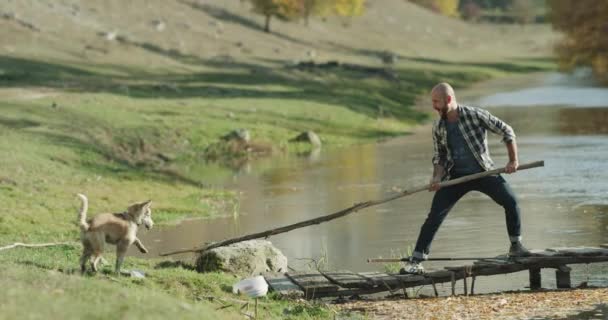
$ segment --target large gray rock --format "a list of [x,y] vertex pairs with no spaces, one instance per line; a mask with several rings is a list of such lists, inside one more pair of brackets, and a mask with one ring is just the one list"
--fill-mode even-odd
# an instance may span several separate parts
[[220,271],[242,275],[255,275],[267,272],[287,272],[287,259],[280,250],[273,246],[271,242],[264,240],[251,240],[234,244],[229,246],[216,248],[205,252],[197,258],[196,265],[197,271],[204,272]]

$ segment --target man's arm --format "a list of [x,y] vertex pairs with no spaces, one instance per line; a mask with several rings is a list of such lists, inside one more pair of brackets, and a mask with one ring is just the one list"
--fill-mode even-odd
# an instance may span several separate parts
[[434,154],[432,162],[433,164],[433,174],[430,180],[429,187],[429,191],[436,191],[439,189],[438,185],[441,181],[445,173],[445,168],[447,155],[447,151],[446,146],[442,145],[438,127],[438,123],[437,121],[433,127],[433,138]]
[[442,178],[445,174],[445,170],[443,166],[441,165],[434,165],[433,175],[432,175],[429,186],[429,191],[436,191],[440,189],[441,188],[437,185],[441,182]]
[[515,138],[516,137],[514,131],[511,126],[510,126],[500,119],[494,116],[487,111],[482,109],[477,109],[481,111],[478,114],[481,121],[487,129],[495,133],[503,136],[502,140],[505,144],[507,149],[509,160],[507,164],[505,169],[505,173],[512,173],[517,171],[518,167],[518,157],[517,146]]
[[509,143],[516,138],[513,128],[500,119],[494,116],[486,110],[481,109],[477,109],[477,113],[478,118],[484,127],[492,132],[503,136],[502,142]]
[[506,143],[507,152],[508,152],[509,161],[505,169],[505,173],[509,173],[509,174],[517,171],[518,167],[518,156],[516,140],[512,138],[512,140]]

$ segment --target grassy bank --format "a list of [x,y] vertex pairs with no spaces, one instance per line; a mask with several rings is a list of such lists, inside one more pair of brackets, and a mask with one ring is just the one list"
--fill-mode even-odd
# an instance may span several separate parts
[[[546,27],[510,28],[468,24],[436,15],[400,0],[389,0],[370,5],[369,12],[346,28],[341,21],[312,21],[309,27],[275,21],[273,34],[262,33],[255,16],[238,1],[212,1],[202,6],[193,1],[88,1],[68,0],[61,3],[26,0],[0,4],[0,168],[0,246],[16,242],[77,241],[78,231],[74,221],[79,204],[74,193],[84,193],[90,198],[90,212],[121,211],[131,202],[153,199],[153,216],[160,229],[187,217],[215,217],[238,212],[238,195],[220,184],[243,160],[228,154],[219,161],[209,161],[209,153],[230,130],[249,129],[254,145],[268,153],[294,156],[308,147],[288,142],[301,131],[314,130],[327,149],[399,136],[430,119],[428,114],[414,107],[436,82],[448,81],[460,89],[490,78],[555,69],[545,48],[552,36]],[[231,295],[230,287],[238,279],[228,274],[199,274],[184,265],[170,261],[127,258],[125,268],[145,271],[147,279],[138,280],[105,273],[82,277],[75,273],[80,247],[0,250],[0,287],[0,318],[168,318],[241,319],[240,306],[248,299]],[[261,303],[263,318],[284,319],[332,318],[335,314],[330,307],[269,297]],[[161,11],[166,28],[163,32],[149,26]],[[388,51],[397,57],[392,64],[383,64],[380,59]],[[107,32],[116,30],[119,38],[108,41]]]
[[[231,295],[231,287],[238,279],[231,275],[216,273],[200,274],[179,263],[162,262],[150,260],[127,259],[125,268],[143,270],[147,276],[144,280],[114,275],[107,266],[102,274],[81,276],[74,269],[80,250],[70,247],[55,247],[41,249],[14,249],[0,253],[0,271],[3,275],[0,284],[4,289],[0,294],[0,319],[14,319],[18,318],[37,319],[80,319],[84,318],[97,319],[165,319],[169,318],[188,319],[244,319],[243,313],[253,314],[253,304],[248,308],[240,309],[248,303],[254,303],[249,297]],[[286,301],[271,296],[260,300],[258,312],[261,319],[298,319],[331,318],[334,312],[329,309],[313,303]],[[108,255],[110,262],[113,257]]]

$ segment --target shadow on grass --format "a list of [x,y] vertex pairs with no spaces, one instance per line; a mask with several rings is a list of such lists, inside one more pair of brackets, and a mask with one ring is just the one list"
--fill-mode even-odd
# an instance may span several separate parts
[[0,116],[0,126],[2,126],[13,129],[22,129],[27,128],[36,127],[41,125],[41,123],[36,121],[32,121],[25,119],[13,119],[5,117]]
[[547,71],[554,69],[547,66],[538,64],[507,63],[483,63],[461,62],[452,62],[443,60],[427,58],[415,57],[406,57],[404,58],[411,61],[420,62],[433,64],[440,65],[453,65],[457,66],[478,67],[492,69],[505,72],[516,73],[526,73]]
[[[315,69],[305,68],[292,69],[280,67],[265,67],[228,61],[208,60],[204,64],[231,71],[227,72],[202,73],[185,75],[171,74],[164,76],[151,77],[144,72],[139,73],[131,69],[126,76],[116,77],[81,70],[75,67],[4,56],[0,56],[1,84],[8,87],[42,86],[77,92],[105,92],[137,98],[194,98],[198,97],[218,99],[248,98],[253,99],[279,99],[289,101],[304,101],[340,105],[369,116],[377,117],[379,107],[389,116],[404,120],[423,121],[427,115],[412,110],[409,106],[413,105],[421,86],[428,86],[446,77],[455,78],[462,78],[464,74],[454,73],[436,73],[405,69],[396,71],[396,79],[386,79],[382,68],[359,68],[338,66],[334,68]],[[272,85],[285,89],[277,90],[260,87],[266,85]]]
[[196,269],[194,265],[187,263],[183,261],[162,261],[154,266],[154,269],[174,269],[179,268],[188,270],[192,271],[196,271]]
[[555,61],[549,57],[511,58],[509,62],[492,63],[476,62],[455,62],[438,59],[421,57],[414,57],[402,55],[384,50],[364,49],[352,48],[332,42],[324,42],[328,45],[343,52],[352,53],[370,58],[375,58],[379,61],[389,53],[399,61],[408,61],[439,65],[446,65],[464,67],[472,67],[483,68],[513,73],[525,73],[555,70]]
[[[48,141],[49,145],[63,146],[76,151],[80,156],[77,163],[60,158],[53,159],[69,166],[80,166],[91,172],[102,175],[109,174],[126,179],[145,179],[157,180],[162,182],[177,183],[198,187],[204,186],[201,181],[187,176],[171,168],[164,166],[154,146],[157,143],[163,143],[162,139],[158,141],[147,140],[145,148],[137,147],[142,144],[140,134],[135,128],[130,132],[113,128],[111,124],[104,123],[98,119],[79,112],[67,109],[56,110],[49,108],[30,107],[5,104],[3,110],[22,117],[18,122],[0,116],[0,126],[6,126],[13,129],[21,130],[24,135]],[[50,130],[29,130],[31,124],[37,124],[37,118],[50,120]],[[149,133],[148,137],[161,136]],[[128,145],[133,145],[133,149],[128,149]],[[100,156],[106,161],[100,161]]]

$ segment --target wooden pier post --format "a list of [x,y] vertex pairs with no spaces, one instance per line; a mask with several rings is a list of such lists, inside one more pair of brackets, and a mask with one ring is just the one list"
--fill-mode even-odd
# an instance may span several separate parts
[[472,295],[476,294],[474,293],[474,289],[476,278],[476,276],[472,276],[471,292],[471,296]]
[[451,276],[451,282],[452,296],[454,296],[456,295],[455,290],[455,285],[456,281],[455,276],[455,272],[451,271],[450,270]]
[[529,269],[529,273],[530,287],[531,290],[537,290],[541,288],[541,269],[537,267],[535,267]]
[[556,269],[556,284],[557,288],[571,288],[571,281],[570,274],[571,268],[567,266],[563,265]]

